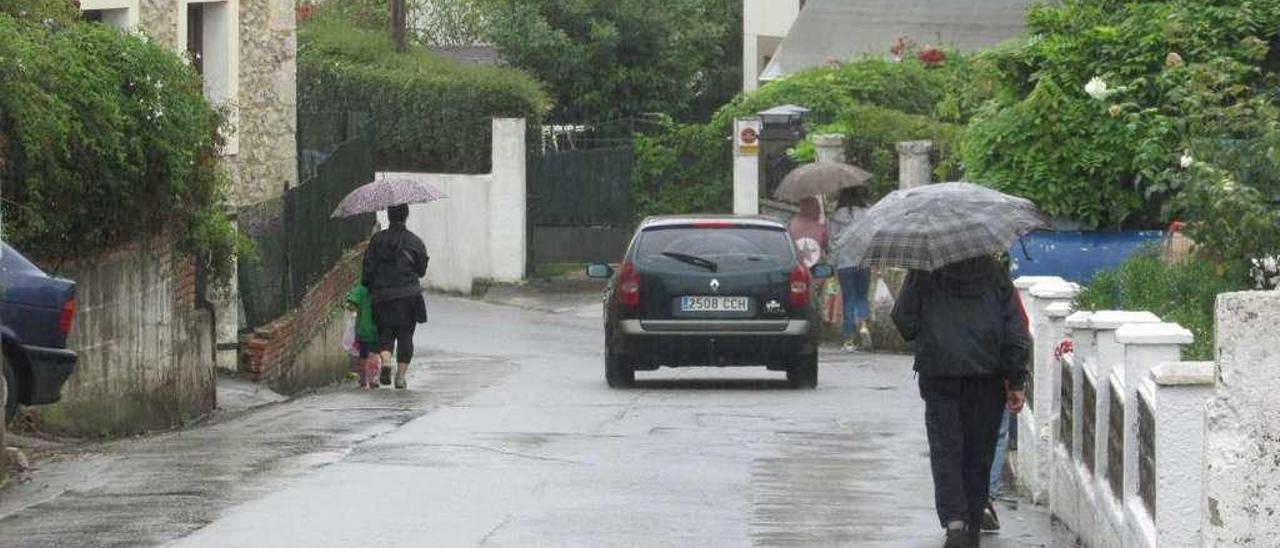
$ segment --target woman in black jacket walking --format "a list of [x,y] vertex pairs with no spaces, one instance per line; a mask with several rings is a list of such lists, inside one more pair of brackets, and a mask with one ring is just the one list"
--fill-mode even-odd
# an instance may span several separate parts
[[399,390],[408,387],[405,379],[414,351],[414,336],[416,325],[427,321],[427,313],[420,280],[425,274],[429,260],[424,244],[419,238],[407,229],[408,205],[399,205],[387,209],[390,226],[373,236],[363,258],[363,273],[362,282],[368,290],[373,304],[373,317],[378,333],[379,350],[382,362],[380,383],[384,385],[391,384],[390,363],[394,349],[397,363],[394,386]]
[[996,440],[1004,409],[1019,413],[1024,401],[1023,387],[1030,355],[1030,336],[1021,302],[1007,274],[992,257],[983,257],[948,265],[933,272],[910,271],[891,316],[902,336],[915,344],[915,369],[919,377],[919,389],[926,406],[926,424],[938,517],[947,531],[946,548],[978,546],[980,517],[988,502],[989,474]]

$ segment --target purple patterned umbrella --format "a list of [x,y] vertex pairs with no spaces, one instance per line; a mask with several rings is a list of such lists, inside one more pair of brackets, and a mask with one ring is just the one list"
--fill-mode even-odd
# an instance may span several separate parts
[[379,173],[375,181],[355,189],[346,196],[333,212],[331,217],[348,217],[380,211],[396,205],[431,202],[448,197],[441,190],[426,182],[422,175]]

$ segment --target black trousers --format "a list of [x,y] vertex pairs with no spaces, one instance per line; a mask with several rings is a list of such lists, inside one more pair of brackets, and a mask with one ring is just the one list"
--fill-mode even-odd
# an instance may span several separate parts
[[990,471],[1000,424],[1006,404],[1003,380],[998,378],[960,378],[920,377],[919,389],[926,406],[926,422],[935,492],[935,503],[939,519],[943,526],[954,520],[963,520],[976,529],[989,496]]

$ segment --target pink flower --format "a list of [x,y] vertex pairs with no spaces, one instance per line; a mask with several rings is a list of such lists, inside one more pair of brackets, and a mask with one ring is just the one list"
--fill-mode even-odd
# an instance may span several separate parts
[[1070,339],[1063,339],[1056,347],[1054,351],[1054,355],[1056,359],[1060,359],[1067,354],[1073,353],[1073,341]]

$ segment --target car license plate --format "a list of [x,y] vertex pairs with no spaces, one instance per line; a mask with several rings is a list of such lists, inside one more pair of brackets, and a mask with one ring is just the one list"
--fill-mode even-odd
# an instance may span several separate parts
[[681,312],[749,312],[749,299],[744,297],[701,296],[686,296],[681,298]]

